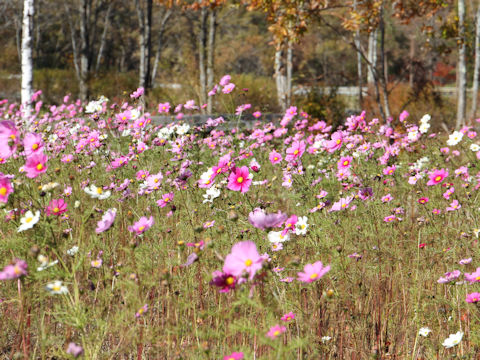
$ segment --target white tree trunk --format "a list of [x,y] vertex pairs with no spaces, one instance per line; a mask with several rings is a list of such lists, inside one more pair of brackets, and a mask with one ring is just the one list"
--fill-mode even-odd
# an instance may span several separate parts
[[23,114],[24,126],[28,129],[30,122],[30,118],[32,109],[31,104],[31,100],[33,93],[33,72],[32,49],[32,29],[34,10],[34,0],[24,0],[24,5],[22,29],[21,61],[22,80],[21,81],[21,101],[23,108]]
[[471,113],[470,115],[471,119],[474,119],[476,115],[477,107],[478,87],[479,83],[480,61],[480,2],[477,8],[476,17],[476,21],[475,44],[475,58],[474,73],[472,95],[472,100]]
[[367,59],[369,63],[368,66],[367,78],[367,82],[368,86],[372,86],[374,84],[375,80],[374,72],[376,68],[377,60],[377,40],[378,28],[377,28],[369,34],[368,43],[368,50]]
[[283,58],[283,52],[281,49],[277,49],[275,53],[275,62],[274,64],[275,68],[275,72],[274,74],[276,82],[277,94],[278,103],[282,110],[282,112],[286,110],[287,103],[286,94],[287,82],[287,78],[285,72],[285,66]]
[[458,64],[457,69],[457,110],[456,129],[460,128],[464,125],[465,121],[466,103],[466,62],[465,29],[465,4],[464,0],[458,0],[458,16],[459,20],[458,24],[459,42]]

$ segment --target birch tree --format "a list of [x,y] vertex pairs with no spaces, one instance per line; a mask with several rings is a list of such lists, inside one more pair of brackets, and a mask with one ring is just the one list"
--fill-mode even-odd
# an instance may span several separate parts
[[34,9],[34,0],[24,0],[22,31],[21,60],[21,69],[22,75],[21,80],[21,101],[23,109],[23,117],[25,128],[28,128],[30,124],[31,108],[31,100],[33,93],[33,66],[32,53],[33,45],[32,36]]
[[465,32],[465,4],[464,0],[458,0],[458,48],[457,81],[457,109],[456,130],[463,126],[465,122],[466,102],[466,55]]
[[478,3],[475,19],[476,23],[475,40],[475,57],[474,72],[472,94],[472,101],[470,117],[471,119],[475,118],[477,109],[477,103],[479,82],[480,62],[480,2]]

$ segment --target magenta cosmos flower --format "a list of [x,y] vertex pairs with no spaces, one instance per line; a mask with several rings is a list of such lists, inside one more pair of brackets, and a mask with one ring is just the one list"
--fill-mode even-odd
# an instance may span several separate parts
[[339,161],[337,162],[337,166],[338,170],[342,170],[349,169],[353,160],[354,159],[350,156],[345,156],[347,157],[341,157]]
[[286,151],[287,156],[286,154],[285,160],[288,162],[295,160],[301,157],[305,151],[306,145],[304,141],[294,141],[291,146]]
[[467,296],[466,297],[466,302],[469,303],[476,303],[480,301],[480,293],[476,292],[465,295]]
[[[458,270],[453,270],[455,271],[445,273],[443,277],[441,277],[436,281],[439,283],[448,283],[456,280],[461,274],[462,273]],[[466,273],[465,275],[467,275]]]
[[240,168],[235,168],[230,174],[228,178],[228,183],[227,188],[234,191],[240,191],[243,193],[247,192],[252,182],[252,179],[250,175],[249,170],[247,166],[243,166]]
[[465,280],[471,283],[480,282],[480,267],[478,267],[475,272],[471,273],[466,273],[464,274],[465,278]]
[[274,165],[281,162],[282,161],[282,157],[280,153],[279,154],[276,150],[272,150],[269,155],[269,159],[272,164]]
[[230,274],[238,278],[246,272],[249,276],[250,281],[254,277],[256,272],[262,268],[263,259],[258,252],[255,243],[251,241],[245,241],[235,244],[232,248],[231,253],[226,256],[223,268],[223,273]]
[[43,173],[47,172],[47,166],[46,164],[48,159],[46,155],[42,153],[35,153],[27,158],[26,163],[23,168],[27,177],[34,178]]
[[287,215],[280,211],[277,213],[267,214],[264,210],[259,208],[255,208],[254,211],[250,212],[248,219],[253,226],[262,230],[265,230],[270,228],[277,227],[281,226],[283,222],[287,219]]
[[49,204],[45,210],[46,215],[49,216],[54,215],[58,216],[66,212],[67,208],[67,205],[63,199],[52,199]]
[[310,283],[319,279],[325,275],[329,270],[330,272],[330,265],[328,265],[324,267],[321,261],[318,261],[313,264],[309,264],[305,265],[304,270],[303,272],[299,272],[297,273],[298,277],[297,280],[304,282]]
[[5,203],[7,203],[9,195],[13,192],[13,188],[10,181],[7,177],[0,173],[0,202]]
[[33,133],[30,133],[26,134],[23,140],[24,150],[26,155],[29,156],[33,154],[34,153],[39,153],[43,152],[43,148],[44,146],[41,135]]
[[131,232],[135,233],[135,235],[140,235],[153,226],[154,222],[153,216],[150,216],[150,218],[145,217],[141,217],[133,226],[129,226],[128,229]]
[[449,175],[448,170],[441,168],[443,169],[437,170],[433,170],[433,171],[429,173],[429,181],[427,182],[427,186],[431,186],[436,185],[440,183]]
[[164,194],[161,199],[157,200],[157,205],[161,208],[165,207],[166,205],[172,201],[174,197],[174,193],[173,192],[169,192],[171,193]]
[[14,154],[16,150],[18,142],[18,131],[15,126],[14,122],[10,121],[0,121],[0,160],[8,158]]
[[276,339],[279,336],[286,331],[286,327],[278,324],[276,325],[271,327],[268,332],[267,335],[268,337],[272,339]]
[[285,322],[288,322],[294,319],[295,319],[296,315],[295,313],[291,312],[290,312],[286,314],[281,317],[281,320]]
[[244,355],[243,352],[233,352],[232,354],[224,356],[223,360],[240,360],[244,359]]
[[0,272],[0,280],[9,280],[18,278],[24,275],[27,275],[27,270],[28,266],[26,262],[24,260],[16,259],[13,264],[8,265],[1,271]]
[[98,221],[96,230],[95,230],[97,234],[101,233],[109,229],[112,225],[115,219],[117,210],[115,208],[111,208],[106,211],[102,217],[103,218],[99,221]]

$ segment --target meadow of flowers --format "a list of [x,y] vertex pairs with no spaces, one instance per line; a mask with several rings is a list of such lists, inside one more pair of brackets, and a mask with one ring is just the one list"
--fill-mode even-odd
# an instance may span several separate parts
[[[40,91],[33,96],[31,126],[23,126],[21,107],[6,100],[0,101],[0,315],[0,359],[21,359],[260,359],[475,358],[479,351],[480,257],[478,253],[480,167],[480,146],[473,126],[448,134],[433,133],[429,114],[415,120],[406,112],[384,125],[364,112],[346,119],[344,125],[336,129],[291,106],[278,123],[263,123],[259,105],[235,104],[233,119],[213,118],[198,127],[182,121],[183,116],[199,112],[201,106],[190,99],[183,104],[160,103],[154,110],[145,107],[141,88],[118,104],[102,97],[85,105],[66,96],[61,106],[42,105]],[[239,90],[227,75],[208,94],[228,103]],[[258,119],[253,131],[236,127],[246,112]],[[164,127],[151,120],[155,114],[170,115],[173,121]]]

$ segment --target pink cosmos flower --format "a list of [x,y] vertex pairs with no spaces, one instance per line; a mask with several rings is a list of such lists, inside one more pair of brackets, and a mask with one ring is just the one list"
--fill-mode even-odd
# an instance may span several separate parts
[[337,166],[338,170],[343,170],[348,169],[351,167],[351,163],[353,160],[354,159],[350,156],[345,156],[347,157],[341,157],[339,161],[337,162]]
[[321,261],[318,261],[313,264],[309,264],[305,265],[304,270],[303,272],[299,272],[297,273],[298,277],[297,280],[303,282],[310,283],[319,279],[325,275],[326,273],[330,271],[330,265],[328,265],[324,267]]
[[257,111],[252,114],[253,117],[258,119],[259,118],[261,117],[262,113],[259,111]]
[[349,196],[350,197],[338,199],[340,200],[336,202],[335,202],[329,210],[329,212],[344,210],[348,208],[353,199],[353,197]]
[[250,281],[254,277],[256,272],[262,268],[263,259],[258,252],[255,243],[251,241],[244,241],[235,244],[231,249],[231,253],[226,256],[223,268],[223,273],[230,274],[237,278],[241,276],[246,272],[249,276]]
[[286,327],[278,324],[272,327],[271,327],[267,333],[267,336],[273,340],[277,338],[279,336],[286,331]]
[[203,224],[203,228],[205,229],[213,227],[214,223],[215,225],[215,220],[211,221],[208,221]]
[[471,283],[473,283],[480,282],[480,267],[479,267],[472,273],[466,273],[464,274],[465,278],[465,280]]
[[[462,273],[458,270],[453,270],[455,271],[445,273],[443,277],[441,277],[436,281],[439,283],[448,283],[453,281],[457,279],[461,274]],[[466,276],[468,274],[465,274],[465,278]],[[467,280],[468,282],[468,279]]]
[[386,175],[393,175],[396,169],[396,165],[391,165],[393,166],[389,166],[383,169],[383,174]]
[[58,216],[66,212],[67,210],[67,205],[64,200],[60,198],[61,199],[52,199],[49,203],[49,204],[45,210],[46,215],[49,216],[54,215]]
[[24,275],[27,275],[27,270],[28,266],[26,262],[24,260],[16,259],[13,264],[8,265],[1,271],[0,272],[0,280],[9,280],[18,278]]
[[148,311],[148,304],[146,304],[143,306],[136,312],[135,317],[138,318],[144,314]]
[[282,157],[281,154],[274,150],[272,150],[269,155],[269,159],[272,164],[274,165],[280,163],[282,161]]
[[130,95],[130,97],[135,99],[141,97],[144,93],[144,88],[142,87],[140,87]]
[[27,177],[34,178],[47,171],[47,166],[46,164],[48,159],[46,155],[42,153],[35,153],[28,157],[24,166],[24,170]]
[[281,317],[281,320],[285,322],[288,322],[294,319],[295,319],[296,315],[295,313],[291,312],[290,312],[286,314]]
[[304,141],[294,141],[291,146],[286,151],[287,156],[286,154],[285,161],[290,162],[299,158],[303,155],[304,151],[305,151],[306,145]]
[[252,212],[249,213],[248,220],[253,226],[262,230],[265,230],[270,228],[277,227],[281,226],[286,219],[287,219],[287,215],[279,211],[276,213],[267,214],[264,210],[259,208],[255,208]]
[[250,175],[249,170],[247,166],[242,166],[241,168],[237,168],[233,169],[228,178],[228,183],[227,188],[233,191],[240,191],[243,193],[247,192],[252,182],[252,178]]
[[170,103],[168,102],[164,103],[160,103],[158,106],[158,112],[161,113],[169,113],[170,109]]
[[461,259],[459,262],[459,264],[464,265],[471,263],[472,259],[473,258],[464,258],[466,259]]
[[8,202],[8,198],[11,193],[13,193],[13,187],[10,181],[10,179],[5,176],[1,173],[0,174],[0,202],[2,203],[6,203]]
[[34,153],[39,152],[43,152],[44,143],[43,143],[41,135],[33,133],[30,133],[26,134],[23,140],[24,150],[27,157]]
[[465,295],[467,296],[466,297],[466,302],[469,303],[476,303],[480,301],[480,293],[476,292]]
[[427,197],[422,197],[418,199],[418,203],[423,205],[429,202],[429,198]]
[[440,183],[449,175],[448,170],[446,170],[442,168],[443,169],[437,170],[433,170],[433,171],[429,173],[429,181],[427,182],[427,186],[431,186],[436,185]]
[[381,200],[384,204],[385,203],[389,202],[393,200],[393,196],[390,194],[388,194],[384,196],[381,199]]
[[384,218],[384,222],[391,222],[397,219],[398,218],[394,215],[390,215],[385,217]]
[[18,136],[18,131],[15,126],[14,122],[10,121],[0,121],[0,159],[6,159],[15,153],[19,141]]
[[138,180],[142,180],[149,176],[149,172],[146,170],[139,170],[136,174],[136,179]]
[[236,85],[232,83],[228,83],[230,84],[225,85],[222,90],[222,91],[224,94],[228,94],[232,92],[234,90],[235,86]]
[[223,360],[240,360],[244,359],[244,355],[243,352],[233,352],[232,354],[224,356]]
[[173,200],[174,196],[174,194],[175,193],[172,192],[162,195],[162,198],[157,201],[157,205],[161,208],[165,207],[169,203]]
[[341,131],[335,131],[331,136],[331,140],[325,141],[324,144],[325,150],[330,153],[332,153],[341,148],[343,141],[343,135]]
[[231,79],[231,76],[229,75],[224,75],[221,79],[219,83],[219,85],[223,87],[224,86],[225,86],[230,83]]
[[154,222],[153,216],[150,216],[150,218],[145,217],[141,217],[133,226],[129,226],[128,229],[131,232],[135,233],[136,236],[141,235],[147,230],[153,226]]
[[460,209],[461,208],[461,204],[459,204],[458,200],[454,199],[456,200],[453,200],[449,207],[446,208],[447,213],[449,211],[455,211]]
[[117,209],[113,208],[107,210],[102,217],[102,218],[97,224],[96,233],[98,234],[108,230],[112,225],[115,219],[116,215],[116,210]]
[[208,96],[210,97],[216,95],[216,94],[218,90],[218,85],[214,85],[214,87],[208,92]]
[[75,356],[73,357],[78,357],[83,354],[83,349],[81,345],[77,345],[76,343],[70,342],[67,348],[66,353]]
[[404,122],[409,115],[409,114],[405,109],[399,116],[399,120],[400,122]]
[[71,154],[66,154],[68,155],[64,155],[61,159],[61,162],[65,163],[69,163],[73,161],[73,155]]

